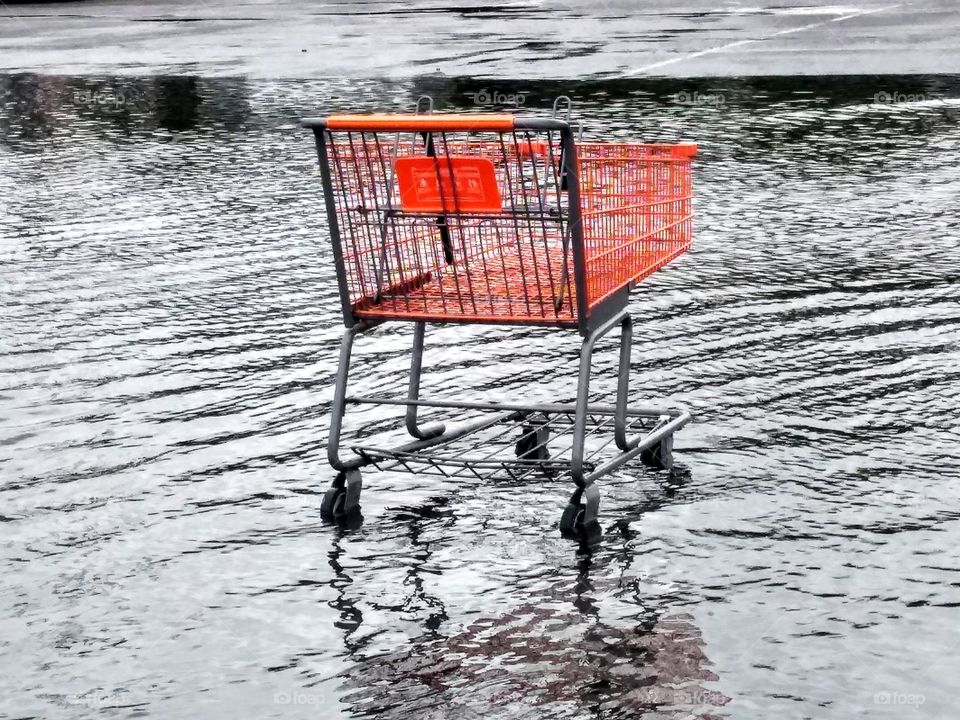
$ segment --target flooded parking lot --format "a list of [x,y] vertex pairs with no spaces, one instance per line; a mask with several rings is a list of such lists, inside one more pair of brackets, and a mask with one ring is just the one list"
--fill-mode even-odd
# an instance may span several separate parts
[[[519,82],[431,75],[402,80],[280,81],[195,76],[0,76],[0,305],[0,437],[2,658],[0,717],[746,718],[944,718],[955,706],[960,595],[960,391],[960,297],[956,256],[960,233],[960,78],[945,76]],[[330,478],[323,444],[341,327],[312,139],[296,120],[329,110],[407,108],[425,91],[444,109],[467,110],[499,92],[530,111],[570,94],[592,137],[697,141],[695,249],[636,290],[632,386],[639,397],[664,397],[688,404],[696,419],[676,437],[677,475],[628,466],[601,483],[604,541],[591,553],[559,537],[556,527],[569,487],[547,481],[473,483],[380,472],[365,477],[363,525],[344,530],[321,523],[318,505]],[[424,383],[430,393],[569,398],[574,392],[578,344],[575,334],[450,326],[431,330]],[[410,328],[385,326],[358,347],[361,386],[402,388],[408,359]],[[601,353],[598,373],[612,379],[616,353]],[[352,428],[384,418],[362,409],[351,416]]]

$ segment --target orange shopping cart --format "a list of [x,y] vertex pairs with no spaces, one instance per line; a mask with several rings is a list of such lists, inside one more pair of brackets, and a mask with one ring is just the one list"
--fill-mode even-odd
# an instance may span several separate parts
[[[358,513],[362,468],[400,468],[449,476],[530,478],[536,472],[549,477],[568,476],[576,487],[560,519],[564,535],[595,537],[599,532],[597,479],[636,457],[664,469],[672,466],[672,434],[691,419],[680,407],[627,407],[632,324],[627,305],[632,286],[689,249],[692,239],[691,162],[697,151],[694,144],[650,144],[579,141],[569,120],[550,117],[529,117],[510,114],[411,114],[335,115],[303,121],[315,135],[345,331],[341,351],[331,414],[328,459],[337,474],[320,507],[325,519],[347,519]],[[420,378],[427,323],[476,323],[542,326],[578,330],[582,338],[577,396],[568,403],[512,403],[421,399]],[[346,394],[354,338],[387,321],[413,322],[412,355],[407,397],[355,396]],[[393,405],[404,411],[406,441],[390,446],[365,440],[350,446],[350,456],[341,456],[342,422],[348,405]],[[620,327],[620,353],[615,404],[609,406],[591,405],[588,398],[594,345],[605,333]],[[421,424],[420,408],[480,414],[479,418],[454,427]]]

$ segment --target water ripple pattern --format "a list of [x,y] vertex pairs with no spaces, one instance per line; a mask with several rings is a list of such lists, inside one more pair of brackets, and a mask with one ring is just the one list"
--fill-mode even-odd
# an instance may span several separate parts
[[[0,668],[0,717],[515,718],[946,718],[956,703],[960,633],[960,262],[960,81],[953,77],[697,81],[644,80],[514,84],[429,76],[404,82],[277,82],[189,77],[81,78],[0,76],[0,568]],[[365,476],[364,523],[353,531],[326,526],[319,518],[320,497],[330,479],[324,444],[341,323],[312,139],[295,125],[303,114],[410,106],[420,92],[431,91],[442,108],[466,109],[481,91],[523,94],[525,107],[548,107],[554,94],[571,94],[594,136],[697,140],[695,249],[636,290],[632,385],[638,394],[687,403],[697,418],[676,437],[682,472],[672,476],[629,465],[601,483],[604,543],[589,553],[560,538],[555,526],[570,488],[548,481],[477,483],[386,472]],[[446,326],[428,331],[424,393],[553,399],[573,396],[578,344],[571,333]],[[356,391],[403,388],[411,328],[387,325],[357,342]],[[393,427],[398,417],[379,408],[350,412],[348,428],[360,432]],[[613,347],[599,355],[597,394],[613,392]]]

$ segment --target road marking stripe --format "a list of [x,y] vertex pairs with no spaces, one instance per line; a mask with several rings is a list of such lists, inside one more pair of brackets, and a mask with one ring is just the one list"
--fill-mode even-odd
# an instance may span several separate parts
[[865,10],[798,27],[780,31],[758,38],[741,40],[720,46],[699,51],[680,57],[668,59],[628,71],[627,76],[645,73],[651,70],[707,55],[748,44],[766,41],[778,37],[792,34],[855,18],[886,11],[900,7],[905,3],[899,3],[880,8]]

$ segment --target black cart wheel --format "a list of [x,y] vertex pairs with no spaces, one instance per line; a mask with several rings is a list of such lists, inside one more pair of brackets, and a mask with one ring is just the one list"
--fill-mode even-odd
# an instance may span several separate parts
[[547,418],[541,415],[530,419],[523,424],[520,437],[516,443],[515,450],[518,459],[527,460],[546,461],[550,459],[550,453],[547,445],[550,439],[550,430]]
[[671,470],[673,467],[673,435],[669,435],[661,440],[658,444],[641,452],[640,457],[641,462],[648,466],[661,470]]
[[362,488],[362,481],[360,471],[355,469],[340,472],[324,495],[321,505],[321,516],[323,520],[338,522],[359,515],[360,509],[360,499]]
[[321,507],[321,517],[326,520],[333,520],[336,518],[338,509],[341,514],[345,497],[345,489],[342,487],[332,487],[325,492]]
[[585,507],[581,504],[575,504],[571,503],[566,506],[561,517],[560,526],[561,534],[567,537],[576,537],[583,526],[583,515],[585,511]]
[[599,542],[602,537],[602,529],[598,521],[594,520],[588,523],[584,522],[586,507],[582,504],[569,503],[566,507],[561,517],[560,526],[561,533],[563,537],[579,540],[583,543],[592,544]]

